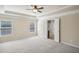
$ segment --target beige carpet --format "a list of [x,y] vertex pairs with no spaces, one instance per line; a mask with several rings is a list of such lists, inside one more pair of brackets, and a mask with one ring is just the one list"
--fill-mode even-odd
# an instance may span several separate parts
[[38,37],[34,37],[30,38],[21,40],[12,41],[1,43],[0,44],[0,52],[3,53],[9,53],[7,52],[14,53],[79,53],[79,49],[74,47],[69,46],[61,43],[60,44],[53,41],[54,40],[45,39]]

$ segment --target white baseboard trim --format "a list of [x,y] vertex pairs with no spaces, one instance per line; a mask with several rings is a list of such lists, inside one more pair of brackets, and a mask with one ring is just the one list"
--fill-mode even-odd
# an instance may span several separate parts
[[65,42],[61,42],[64,44],[74,47],[79,48],[79,46],[77,45]]

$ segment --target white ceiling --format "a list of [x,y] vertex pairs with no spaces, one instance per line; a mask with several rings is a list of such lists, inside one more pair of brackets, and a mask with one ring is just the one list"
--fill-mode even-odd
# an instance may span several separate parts
[[[68,5],[38,5],[38,7],[42,7],[41,6],[45,8],[41,10],[43,12],[41,13],[35,13],[31,11],[33,10],[27,10],[25,9],[29,9],[33,8],[29,5],[6,5],[2,6],[2,4],[0,7],[3,9],[4,8],[4,11],[10,11],[18,13],[22,13],[23,14],[35,16],[44,15],[56,10],[66,7]],[[3,8],[2,8],[2,7],[3,7]]]

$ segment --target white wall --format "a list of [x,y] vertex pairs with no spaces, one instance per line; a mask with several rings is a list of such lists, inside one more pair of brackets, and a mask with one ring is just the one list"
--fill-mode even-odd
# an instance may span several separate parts
[[2,5],[0,5],[0,12],[1,14],[4,13],[4,6]]
[[54,38],[55,42],[59,42],[60,41],[59,38],[59,17],[55,17],[54,20]]
[[[42,18],[38,18],[38,36],[43,38],[48,39],[48,28],[47,30],[48,23],[46,22],[50,19],[43,18],[42,16]],[[59,42],[59,18],[55,18],[55,19],[53,17],[49,20],[55,20],[54,24],[54,38],[56,39],[53,39],[57,42]],[[53,27],[53,26],[52,25],[52,27]]]
[[44,18],[38,18],[38,36],[42,38],[42,37],[47,39],[47,20]]

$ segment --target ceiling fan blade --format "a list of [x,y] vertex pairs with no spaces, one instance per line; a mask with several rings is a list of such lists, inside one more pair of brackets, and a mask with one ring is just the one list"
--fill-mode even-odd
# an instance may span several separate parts
[[37,11],[41,13],[43,12],[41,11]]
[[40,9],[44,9],[44,7],[39,7],[41,8],[37,8]]
[[31,9],[25,9],[28,10],[33,10]]

